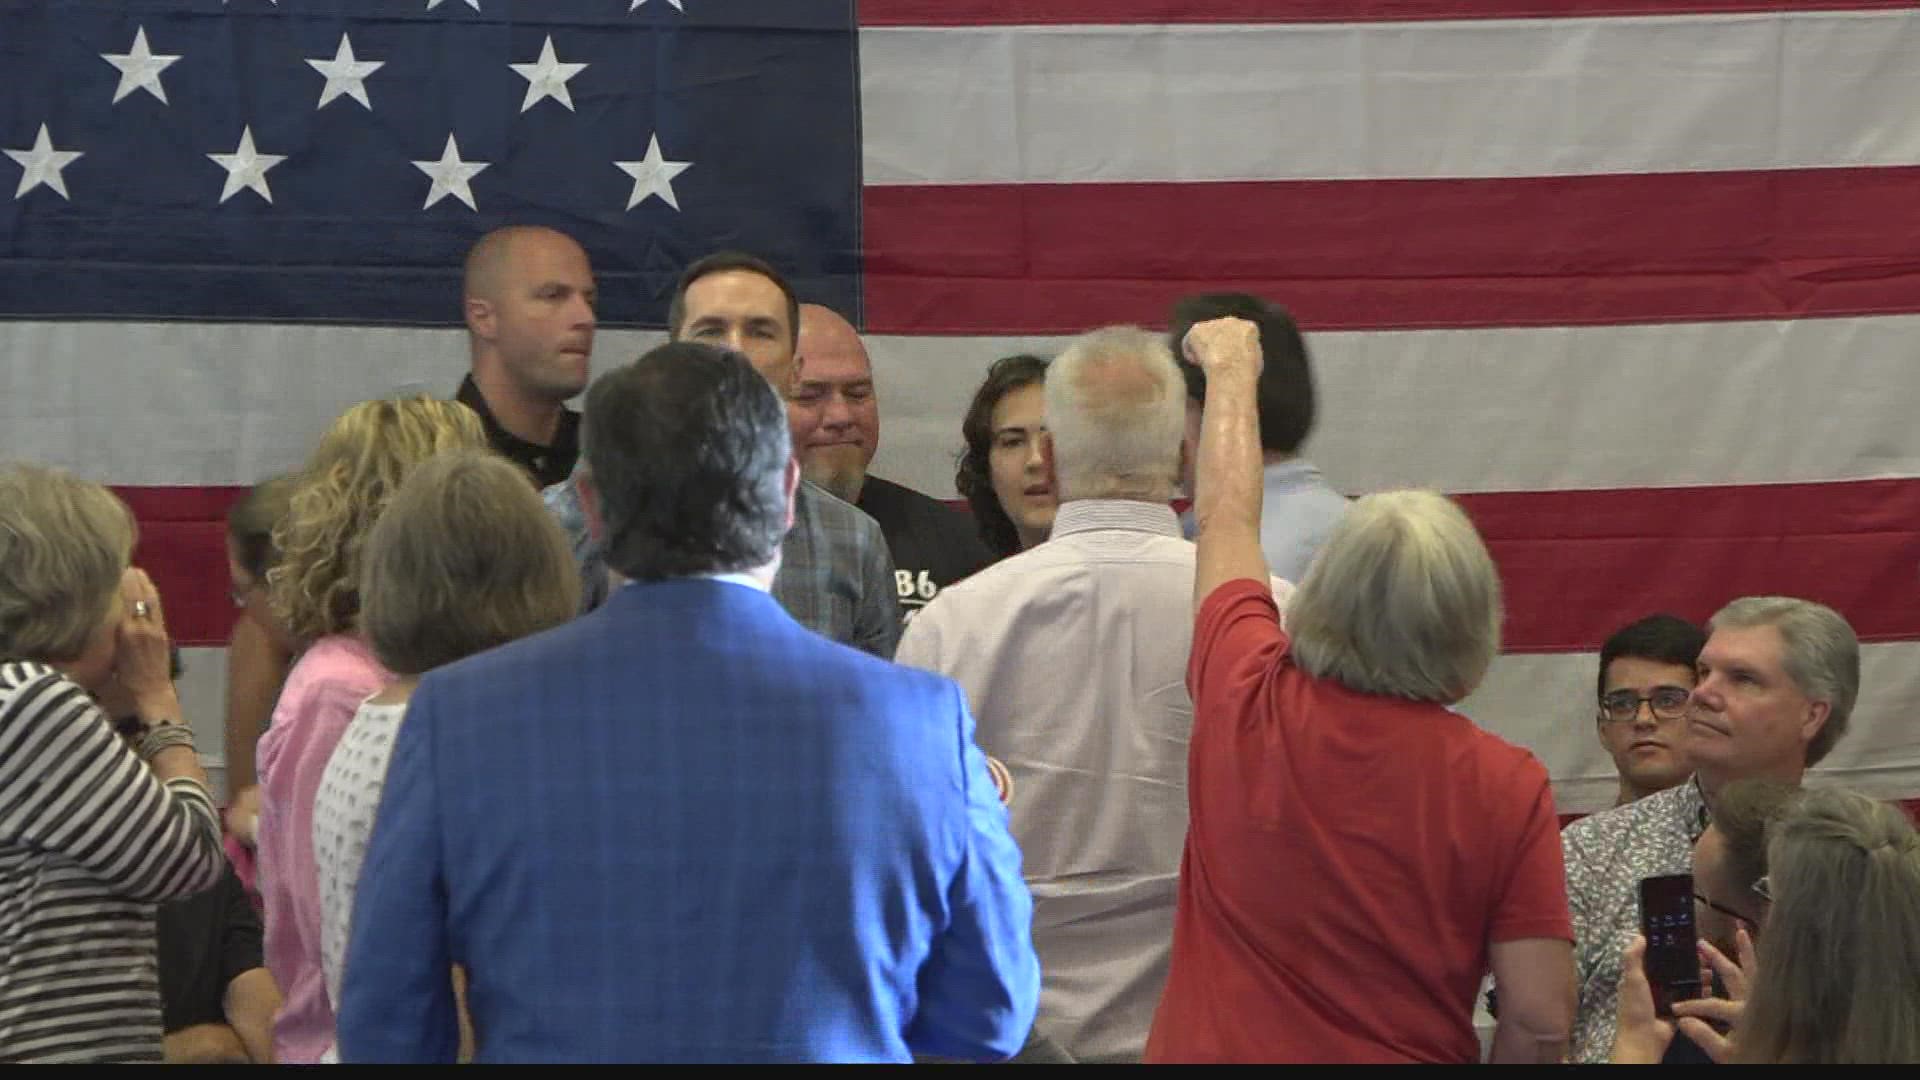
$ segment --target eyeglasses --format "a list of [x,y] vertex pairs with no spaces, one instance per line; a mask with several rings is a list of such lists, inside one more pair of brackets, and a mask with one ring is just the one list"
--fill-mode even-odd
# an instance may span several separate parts
[[1602,718],[1614,722],[1627,722],[1637,717],[1642,702],[1648,703],[1655,718],[1674,721],[1683,717],[1690,694],[1688,689],[1672,686],[1660,686],[1647,695],[1641,695],[1630,689],[1622,689],[1602,696],[1599,701]]
[[1716,903],[1696,891],[1694,900],[1711,910],[1744,924],[1753,925],[1753,919],[1749,916]]
[[1751,890],[1762,899],[1770,904],[1773,900],[1770,890],[1769,875],[1763,875],[1751,885]]

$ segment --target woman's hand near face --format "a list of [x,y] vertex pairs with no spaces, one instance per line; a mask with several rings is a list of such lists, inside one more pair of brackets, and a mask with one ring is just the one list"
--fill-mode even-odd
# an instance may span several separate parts
[[123,607],[113,675],[142,718],[149,724],[180,721],[180,708],[171,673],[171,648],[159,595],[147,574],[138,568],[130,568],[123,573],[121,593]]

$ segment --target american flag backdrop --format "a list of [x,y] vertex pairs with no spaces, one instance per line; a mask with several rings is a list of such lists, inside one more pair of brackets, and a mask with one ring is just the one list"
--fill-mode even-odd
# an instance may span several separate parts
[[191,653],[189,683],[203,747],[219,746],[221,643],[230,624],[219,518],[239,487],[296,465],[328,421],[350,402],[405,389],[451,394],[465,367],[457,266],[475,236],[508,220],[556,224],[587,244],[603,286],[602,369],[655,341],[674,274],[720,245],[759,251],[868,330],[883,408],[879,474],[950,497],[961,410],[988,362],[1103,322],[1161,323],[1172,298],[1197,289],[1242,288],[1286,302],[1311,332],[1323,408],[1308,454],[1346,492],[1425,484],[1461,495],[1491,544],[1508,588],[1507,653],[1465,711],[1546,761],[1568,813],[1605,805],[1613,780],[1590,723],[1595,649],[1612,628],[1658,609],[1702,619],[1734,595],[1782,591],[1834,604],[1867,640],[1861,706],[1823,774],[1884,796],[1920,797],[1920,176],[1920,12],[1913,3],[1799,0],[557,0],[0,0],[0,454],[51,461],[118,486],[143,518],[142,550]]

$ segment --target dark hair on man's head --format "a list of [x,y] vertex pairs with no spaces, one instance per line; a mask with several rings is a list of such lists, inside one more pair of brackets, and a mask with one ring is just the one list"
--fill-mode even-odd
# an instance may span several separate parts
[[1706,631],[1691,622],[1669,614],[1656,614],[1636,621],[1616,631],[1603,645],[1600,654],[1597,695],[1605,694],[1609,666],[1617,658],[1635,658],[1694,669],[1707,639]]
[[1245,293],[1208,293],[1185,297],[1175,303],[1169,321],[1169,345],[1181,367],[1190,400],[1204,402],[1206,386],[1205,373],[1186,359],[1181,345],[1188,331],[1198,323],[1231,316],[1247,319],[1257,325],[1265,364],[1258,381],[1257,404],[1263,450],[1287,454],[1296,454],[1313,430],[1316,416],[1315,392],[1308,351],[1297,324],[1284,307]]
[[674,341],[596,380],[587,392],[583,417],[584,454],[604,524],[608,565],[631,580],[652,581],[702,574],[743,572],[764,566],[775,557],[787,528],[786,467],[793,453],[784,404],[742,354],[704,344]]
[[254,486],[231,507],[228,516],[228,535],[233,541],[241,568],[256,581],[264,584],[267,571],[278,561],[273,542],[273,530],[287,514],[293,492],[298,488],[298,476],[289,474],[272,478]]
[[993,486],[991,467],[994,409],[1004,397],[1020,388],[1043,384],[1049,360],[1029,354],[1018,354],[997,360],[976,392],[962,422],[962,433],[965,446],[958,463],[955,482],[958,493],[968,500],[982,540],[996,556],[1004,557],[1020,551],[1018,530],[1001,505]]
[[677,340],[681,336],[686,318],[686,293],[696,281],[713,274],[734,271],[750,272],[766,278],[778,287],[786,299],[789,332],[793,342],[797,344],[800,317],[798,296],[785,277],[768,262],[758,257],[740,251],[724,250],[706,256],[691,264],[681,275],[670,303],[668,318],[669,337]]

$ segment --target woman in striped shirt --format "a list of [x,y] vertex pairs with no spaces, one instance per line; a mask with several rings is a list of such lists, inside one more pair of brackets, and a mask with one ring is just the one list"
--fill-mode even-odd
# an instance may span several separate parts
[[[157,593],[144,573],[129,566],[135,531],[128,508],[105,489],[47,468],[0,466],[0,1060],[12,1062],[159,1062],[164,1058],[154,905],[214,887],[224,867],[218,820],[170,675],[169,645]],[[111,689],[133,703],[141,726],[130,747],[91,696]]]

